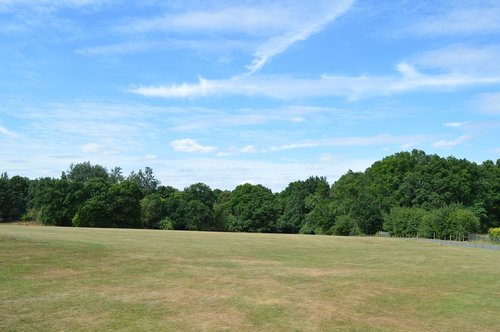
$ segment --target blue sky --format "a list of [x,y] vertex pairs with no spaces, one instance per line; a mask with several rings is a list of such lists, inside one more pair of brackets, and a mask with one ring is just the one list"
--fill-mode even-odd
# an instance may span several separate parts
[[260,183],[276,191],[284,188],[290,182],[313,175],[326,176],[331,183],[349,170],[362,171],[384,156],[413,149],[480,162],[500,158],[500,4],[497,0],[485,1],[334,0],[328,1],[241,1],[0,0],[0,171],[31,177],[57,176],[72,163],[88,161],[108,167],[121,166],[125,173],[150,166],[161,183],[181,188],[201,181],[214,188],[231,189],[244,182]]

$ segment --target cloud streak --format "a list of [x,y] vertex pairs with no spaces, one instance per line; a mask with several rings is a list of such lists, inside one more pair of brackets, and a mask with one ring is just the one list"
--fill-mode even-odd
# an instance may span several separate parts
[[[278,1],[239,5],[230,4],[211,6],[203,10],[188,10],[154,17],[130,19],[113,29],[115,32],[126,35],[159,34],[166,36],[174,37],[179,41],[178,45],[182,45],[182,40],[187,36],[197,36],[200,41],[209,37],[219,39],[236,37],[245,41],[254,48],[252,62],[246,66],[247,74],[252,74],[259,71],[275,56],[286,51],[291,45],[307,39],[312,35],[321,31],[329,24],[345,13],[353,6],[354,0],[344,0],[328,1],[321,0],[312,2],[303,3],[295,1]],[[101,54],[117,52],[135,52],[138,48],[146,49],[152,45],[136,42],[131,44],[107,45],[80,50],[80,52],[88,54]]]
[[326,15],[310,22],[308,22],[299,28],[291,31],[279,36],[274,37],[259,45],[255,53],[251,64],[247,66],[250,74],[260,71],[265,64],[273,57],[284,52],[292,45],[298,42],[306,40],[312,35],[322,30],[326,26],[347,11],[352,5],[354,1],[350,0],[346,0],[342,1],[338,1],[334,6],[328,8]]
[[433,143],[432,146],[436,148],[451,148],[455,146],[466,142],[471,140],[473,136],[468,135],[464,135],[452,140],[439,140]]
[[447,6],[447,3],[438,10],[440,4],[432,3],[435,14],[431,15],[427,15],[410,26],[407,30],[415,35],[425,37],[441,37],[446,36],[497,33],[500,31],[500,4],[494,0],[481,0],[477,1],[455,1],[451,2],[451,6]]
[[154,86],[142,86],[131,88],[128,92],[148,97],[160,97],[169,99],[180,98],[194,98],[214,96],[256,96],[281,99],[297,99],[319,97],[343,97],[353,100],[379,96],[386,96],[401,93],[427,89],[438,90],[446,90],[470,86],[500,84],[500,75],[469,75],[457,73],[435,74],[426,74],[420,73],[410,66],[405,64],[400,64],[398,68],[400,75],[388,76],[349,76],[323,75],[319,78],[306,79],[283,76],[262,75],[254,76],[241,76],[219,80],[208,80],[200,77],[197,83],[189,83]]
[[473,107],[478,111],[485,114],[494,115],[500,115],[500,92],[496,92],[492,93],[488,93],[480,94],[472,103]]
[[188,138],[184,138],[182,139],[177,139],[171,142],[171,146],[174,150],[179,152],[196,153],[208,153],[217,150],[217,147],[213,146],[204,146],[198,143],[197,140]]
[[425,136],[417,135],[397,136],[386,134],[381,134],[383,135],[369,136],[339,137],[326,139],[312,140],[271,147],[270,150],[274,152],[298,149],[329,146],[344,147],[363,147],[379,145],[397,145],[401,146],[406,145],[416,145],[428,139]]

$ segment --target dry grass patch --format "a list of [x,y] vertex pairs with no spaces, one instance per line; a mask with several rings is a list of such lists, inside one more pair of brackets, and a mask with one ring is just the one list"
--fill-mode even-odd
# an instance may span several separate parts
[[189,331],[322,330],[373,330],[418,331],[429,330],[452,331],[460,330],[491,331],[499,325],[500,299],[500,260],[497,252],[463,248],[446,247],[428,243],[404,240],[265,234],[247,234],[29,227],[0,224],[0,330],[72,331],[77,330],[174,331],[185,330]]

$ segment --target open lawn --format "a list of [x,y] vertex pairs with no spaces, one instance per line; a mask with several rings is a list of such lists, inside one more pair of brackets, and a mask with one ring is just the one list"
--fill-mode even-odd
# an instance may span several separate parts
[[0,224],[0,331],[89,330],[102,331],[113,330],[144,331],[167,330],[231,330],[238,331],[275,330],[381,330],[498,331],[500,324],[500,251],[445,246],[416,240],[292,235],[189,232],[138,230],[63,228]]

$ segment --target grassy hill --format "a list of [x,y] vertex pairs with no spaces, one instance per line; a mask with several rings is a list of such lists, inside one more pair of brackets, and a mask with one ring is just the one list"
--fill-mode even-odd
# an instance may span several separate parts
[[63,228],[0,224],[0,331],[87,330],[144,330],[232,330],[236,331],[273,330],[389,330],[492,331],[500,326],[500,257],[497,251],[444,246],[412,240],[394,239],[263,234],[215,233],[138,230]]

